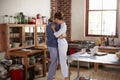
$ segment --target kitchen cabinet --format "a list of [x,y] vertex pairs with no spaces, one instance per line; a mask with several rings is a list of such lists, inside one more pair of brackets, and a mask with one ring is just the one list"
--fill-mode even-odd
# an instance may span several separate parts
[[11,56],[16,57],[21,57],[25,59],[23,59],[24,64],[23,64],[25,67],[25,80],[27,80],[28,73],[28,69],[31,67],[35,67],[37,65],[36,63],[32,65],[28,65],[28,60],[29,56],[34,55],[32,54],[37,54],[42,52],[43,54],[43,59],[42,63],[43,67],[43,76],[46,76],[46,35],[45,37],[46,33],[46,25],[42,25],[38,24],[40,25],[32,24],[0,24],[0,50],[5,50],[6,52],[6,54],[7,58],[11,58]]
[[7,26],[8,30],[8,35],[10,36],[7,37],[8,43],[9,48],[7,49],[13,49],[22,48],[26,48],[35,46],[35,41],[34,43],[35,39],[35,25],[31,25],[27,24],[28,25],[24,25],[16,24],[18,25],[12,24]]
[[[19,49],[33,47],[40,47],[44,48],[42,47],[46,48],[46,33],[45,29],[46,31],[46,26],[45,24],[41,25],[42,24],[37,25],[33,24],[0,24],[0,27],[4,30],[2,31],[4,34],[3,33],[4,39],[2,39],[1,44],[3,40],[5,44],[6,45],[2,44],[1,45],[1,46],[5,46],[5,48],[7,51]],[[7,53],[8,58],[9,57],[9,53]]]
[[4,42],[2,45],[3,47],[4,45],[7,53],[7,57],[9,57],[9,51],[14,50],[25,48],[31,47],[35,46],[35,41],[34,43],[35,39],[35,25],[25,24],[0,24],[0,28],[2,29],[2,34],[3,32],[2,36],[5,37],[1,39],[1,42],[5,41]]

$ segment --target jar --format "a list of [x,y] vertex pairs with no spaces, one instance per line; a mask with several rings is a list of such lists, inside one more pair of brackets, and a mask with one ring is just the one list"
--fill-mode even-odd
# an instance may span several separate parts
[[14,16],[14,23],[17,24],[18,22],[18,20],[16,16]]
[[11,16],[9,18],[9,23],[14,23],[14,18],[15,17]]
[[28,16],[25,16],[25,20],[24,23],[27,24],[28,24]]
[[46,16],[42,16],[43,24],[47,24],[48,22],[48,20]]
[[4,15],[3,18],[3,23],[9,23],[9,16],[8,15]]

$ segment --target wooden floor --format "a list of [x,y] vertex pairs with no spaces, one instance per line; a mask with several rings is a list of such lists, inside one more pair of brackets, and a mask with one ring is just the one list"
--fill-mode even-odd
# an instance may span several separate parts
[[[91,80],[120,80],[120,69],[106,68],[101,68],[96,72],[94,72],[93,68],[89,69],[85,68],[81,68],[80,71],[80,76],[85,77],[89,77],[93,79]],[[77,75],[77,71],[75,70],[78,70],[74,67],[75,68],[71,68],[71,78],[70,76],[71,79],[69,80],[74,80],[75,79]],[[60,70],[61,69],[57,70],[55,79],[53,80],[63,80],[63,77]],[[47,80],[46,77],[41,77],[43,78],[35,79],[36,80]]]

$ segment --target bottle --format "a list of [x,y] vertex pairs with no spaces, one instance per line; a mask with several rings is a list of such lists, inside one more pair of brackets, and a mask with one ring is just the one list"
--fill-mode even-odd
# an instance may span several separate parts
[[107,35],[107,38],[106,45],[109,46],[109,37]]
[[100,47],[102,43],[101,36],[98,40],[98,44]]
[[17,15],[18,19],[18,24],[21,24],[21,16],[23,16],[19,13],[18,17]]
[[24,24],[25,22],[25,15],[24,17],[23,12],[20,12],[18,16],[18,23],[20,24]]
[[21,23],[24,24],[25,22],[25,16],[23,14],[21,17]]

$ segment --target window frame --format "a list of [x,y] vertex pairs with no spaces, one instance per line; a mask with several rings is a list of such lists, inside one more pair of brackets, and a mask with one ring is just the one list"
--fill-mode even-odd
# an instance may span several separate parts
[[[89,0],[86,0],[86,13],[85,26],[85,36],[88,37],[104,37],[109,36],[107,35],[94,35],[88,34],[88,30],[89,26],[88,27],[89,14]],[[117,0],[117,6],[116,15],[116,31],[114,37],[117,37],[118,37],[118,31],[119,33],[118,28],[119,30],[118,25],[118,17],[117,17],[119,14],[118,15],[119,9],[119,0]],[[109,35],[110,36],[108,37],[112,37],[114,36]],[[96,11],[97,11],[97,10],[96,9]],[[101,9],[101,11],[102,11],[102,10]]]

